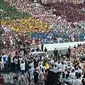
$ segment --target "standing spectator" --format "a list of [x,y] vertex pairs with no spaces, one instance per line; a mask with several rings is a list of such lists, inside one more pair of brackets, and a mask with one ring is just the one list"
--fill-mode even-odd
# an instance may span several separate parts
[[17,71],[20,71],[20,60],[18,56],[18,62],[17,67]]
[[7,66],[10,70],[11,62],[11,56],[9,54],[8,59],[8,66]]
[[44,70],[41,68],[40,67],[39,74],[40,81],[43,81],[44,79]]
[[8,59],[8,56],[3,53],[2,58],[2,69],[6,67],[6,63]]
[[35,69],[34,74],[34,84],[37,85],[38,81],[38,78],[39,74],[37,69]]
[[55,47],[54,54],[54,56],[57,60],[58,58],[57,59],[58,56],[58,49],[57,51]]
[[81,74],[79,73],[77,73],[76,77],[78,78],[74,80],[73,79],[73,84],[71,85],[82,85],[81,78],[80,80]]
[[15,69],[14,57],[12,55],[11,60],[11,70],[12,72],[16,70]]
[[45,85],[48,85],[47,80],[48,72],[49,71],[45,70],[44,78],[45,82]]
[[70,58],[71,50],[70,46],[68,49],[68,58]]
[[14,58],[15,68],[15,72],[19,71],[18,70],[18,57],[16,55]]
[[25,62],[23,60],[20,65],[21,71],[23,75],[25,71]]
[[32,68],[29,68],[28,75],[29,73],[29,83],[32,83],[34,78],[34,69],[35,71],[34,67],[30,67]]
[[39,61],[34,59],[34,68],[38,67],[38,65]]

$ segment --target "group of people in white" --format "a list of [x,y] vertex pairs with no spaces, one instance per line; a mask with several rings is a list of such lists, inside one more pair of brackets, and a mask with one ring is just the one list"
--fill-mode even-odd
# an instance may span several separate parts
[[[4,53],[3,55],[2,53],[1,61],[0,66],[2,71],[5,67],[7,70],[10,66],[11,67],[10,70],[14,72],[20,72],[23,74],[21,75],[28,74],[24,77],[27,77],[29,81],[29,83],[35,83],[35,85],[37,84],[39,80],[43,82],[47,80],[48,69],[54,69],[60,71],[64,72],[63,73],[63,80],[66,84],[70,83],[68,84],[75,85],[82,85],[82,80],[84,80],[85,73],[84,72],[84,63],[83,63],[78,59],[80,58],[76,58],[71,61],[72,60],[67,60],[67,58],[65,56],[62,58],[56,61],[57,60],[54,60],[52,56],[50,58],[50,56],[47,58],[42,58],[42,55],[41,58],[37,60],[33,59],[33,56],[31,55],[27,55],[30,57],[24,57],[26,58],[20,57],[16,57],[14,56],[13,58],[12,54],[10,58],[9,55],[8,55]],[[84,83],[83,85],[85,84],[85,80]],[[47,85],[47,83],[44,84]]]

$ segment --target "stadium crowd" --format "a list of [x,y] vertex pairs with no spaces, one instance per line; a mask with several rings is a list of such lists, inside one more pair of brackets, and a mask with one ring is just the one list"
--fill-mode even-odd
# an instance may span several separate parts
[[[67,3],[65,2],[61,3],[59,2],[55,4],[39,5],[39,7],[36,6],[36,4],[32,4],[30,3],[26,0],[16,0],[18,1],[13,0],[10,1],[10,5],[16,6],[19,11],[27,11],[35,18],[41,19],[44,23],[45,22],[50,25],[50,29],[49,32],[40,33],[38,32],[33,32],[31,36],[32,37],[27,37],[30,36],[26,33],[18,33],[10,30],[3,26],[1,27],[3,28],[5,32],[0,36],[2,43],[0,41],[0,50],[1,48],[0,55],[0,84],[4,85],[8,84],[8,85],[12,84],[17,85],[54,85],[53,82],[49,82],[49,80],[48,78],[50,69],[56,70],[60,72],[62,72],[62,74],[59,80],[57,85],[85,85],[85,61],[83,61],[81,56],[84,56],[85,54],[85,44],[81,45],[78,45],[78,47],[74,46],[74,48],[68,48],[68,51],[64,56],[62,52],[59,53],[57,49],[55,48],[52,55],[42,56],[38,56],[37,60],[30,52],[34,52],[35,50],[35,49],[30,46],[35,45],[37,45],[36,52],[40,52],[45,51],[46,53],[48,49],[43,49],[43,45],[46,43],[55,43],[66,42],[73,41],[71,42],[77,41],[81,41],[85,40],[85,22],[83,21],[85,16],[85,15],[80,13],[80,11],[85,5],[83,4],[77,4]],[[38,44],[42,44],[41,47],[42,48],[38,48]],[[75,21],[76,19],[76,23]],[[1,47],[2,45],[2,49]]]
[[[22,41],[27,42],[31,43],[29,42],[36,43],[38,45],[42,43],[45,44],[56,43],[71,42],[77,41],[81,41],[85,40],[85,33],[84,32],[85,28],[84,30],[85,25],[84,22],[79,22],[81,23],[74,23],[62,24],[58,25],[52,24],[50,27],[49,31],[47,32],[44,31],[45,29],[42,31],[44,32],[40,32],[38,28],[35,30],[37,30],[36,33],[33,29],[34,32],[30,33],[31,32],[27,33],[24,33],[24,35],[24,37],[23,35],[23,34],[23,33],[20,33],[14,32],[10,30],[6,27],[3,27],[3,30],[5,30],[5,34],[2,35],[3,38],[2,39],[3,44],[10,43],[8,42],[15,43],[16,45],[16,41],[20,40],[17,38],[19,37],[20,38],[23,36],[23,39],[22,40]],[[29,36],[30,39],[28,39]],[[22,30],[24,31],[24,29]],[[8,44],[7,46],[9,46]]]
[[84,56],[85,54],[85,48],[84,50],[85,45],[83,44],[84,45],[80,45],[77,47],[73,48],[71,52],[72,52],[72,56]]
[[[73,22],[77,21],[75,22],[81,21],[85,19],[85,17],[84,19],[85,15],[80,12],[80,11],[83,7],[84,9],[85,7],[84,3],[76,4],[71,3],[69,2],[70,3],[64,2],[58,2],[54,4],[50,3],[50,4],[43,5],[39,5],[39,7],[32,3],[30,4],[29,0],[28,2],[27,0],[22,3],[23,0],[21,1],[22,0],[18,0],[15,2],[12,1],[11,0],[10,5],[16,6],[18,10],[19,9],[21,11],[27,11],[35,17],[35,16],[44,20],[46,20],[50,23],[49,19],[50,20],[56,21],[56,19],[59,15],[60,16],[64,16],[65,17],[67,21]],[[52,20],[53,17],[56,13],[56,18],[53,19]],[[55,14],[53,14],[54,12]],[[50,19],[49,17],[50,15]],[[56,23],[57,25],[57,22]]]
[[84,40],[84,35],[85,37],[84,31],[84,27],[83,29],[84,25],[84,22],[80,22],[82,23],[74,23],[76,24],[71,23],[65,24],[56,25],[54,24],[50,26],[52,27],[51,30],[47,33],[35,33],[33,36],[34,39],[39,39],[42,41],[40,42],[46,43],[50,43],[48,42],[52,43],[65,42],[81,41]]
[[42,20],[44,22],[50,25],[51,31],[50,31],[47,33],[38,33],[34,32],[32,38],[34,40],[38,42],[39,44],[39,42],[48,43],[62,42],[73,41],[79,41],[84,40],[85,37],[84,28],[85,27],[84,22],[85,17],[84,13],[81,12],[81,9],[85,7],[84,3],[76,4],[64,2],[58,2],[54,4],[50,4],[52,3],[45,5],[39,5],[39,7],[34,4],[35,3],[30,3],[30,1],[27,1],[27,0],[23,2],[23,0],[18,0],[16,1],[10,1],[10,5],[16,6],[18,10],[19,9],[21,11],[27,11],[31,14],[33,18]]
[[[9,48],[9,50],[4,49],[0,54],[1,58],[0,56],[0,72],[1,70],[0,77],[0,83],[3,83],[2,85],[6,85],[4,83],[11,84],[20,85],[24,85],[22,84],[29,85],[27,84],[32,85],[37,85],[39,82],[39,85],[44,85],[42,84],[49,85],[50,85],[48,81],[48,77],[49,73],[48,75],[50,69],[56,70],[63,73],[61,78],[59,79],[63,81],[64,82],[59,81],[57,82],[61,83],[69,85],[69,84],[72,85],[84,85],[85,83],[85,62],[81,59],[80,61],[79,55],[71,55],[73,54],[72,52],[74,48],[76,52],[78,49],[78,51],[81,55],[83,51],[84,52],[85,45],[84,44],[82,45],[78,45],[78,47],[75,47],[71,49],[71,48],[68,49],[68,53],[65,54],[67,55],[63,55],[57,52],[59,51],[55,49],[53,52],[53,55],[48,55],[48,57],[44,56],[39,56],[36,60],[33,55],[30,55],[30,49],[27,53],[27,49],[26,51],[25,48],[21,48],[17,49],[16,48],[12,49],[14,48]],[[36,52],[40,52],[39,48],[38,50],[37,48]],[[33,50],[32,50],[33,52],[35,51]],[[60,83],[59,85],[61,85]]]

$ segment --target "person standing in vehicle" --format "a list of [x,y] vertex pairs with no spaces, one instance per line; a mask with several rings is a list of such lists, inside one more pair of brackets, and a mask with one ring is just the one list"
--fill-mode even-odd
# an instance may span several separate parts
[[45,47],[44,51],[47,52],[47,48]]
[[43,51],[44,45],[42,42],[41,47],[41,51]]
[[53,54],[54,52],[54,57],[55,57],[57,61],[58,58],[58,49],[57,51],[55,47]]

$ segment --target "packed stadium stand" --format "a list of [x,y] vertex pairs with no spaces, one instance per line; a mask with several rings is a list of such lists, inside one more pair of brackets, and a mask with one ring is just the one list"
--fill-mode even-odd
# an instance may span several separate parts
[[[16,8],[18,11],[23,13],[24,12],[28,12],[32,17],[31,19],[27,19],[27,17],[24,19],[13,21],[9,21],[9,24],[8,21],[2,21],[3,25],[7,25],[7,28],[11,26],[11,29],[18,31],[17,32],[21,30],[27,32],[25,31],[34,32],[30,34],[32,34],[32,39],[36,40],[37,42],[50,43],[58,42],[77,41],[85,40],[85,36],[84,38],[85,32],[84,34],[85,27],[84,29],[85,25],[85,15],[84,11],[85,5],[84,3],[77,3],[69,2],[68,0],[66,1],[61,1],[63,2],[58,1],[55,3],[51,3],[43,4],[39,1],[35,3],[34,2],[36,1],[26,0],[11,0],[7,2],[11,5],[10,6],[16,7]],[[80,10],[83,9],[83,12]],[[77,0],[75,0],[75,2],[77,2]],[[15,15],[19,15],[21,14],[17,14]],[[17,16],[17,18],[19,17],[21,16]],[[49,27],[50,25],[50,29]]]
[[[34,3],[33,5],[30,1],[32,0],[27,1],[29,0],[23,0],[25,1],[21,0],[14,1],[16,0],[10,0],[10,5],[16,6],[18,10],[23,11],[28,11],[32,16],[36,18],[40,18],[42,20],[46,20],[44,21],[51,22],[48,20],[52,19],[50,20],[56,21],[57,16],[58,18],[58,16],[62,16],[62,18],[64,18],[68,21],[72,22],[85,20],[85,14],[80,11],[84,6],[85,8],[84,0],[70,0],[72,1],[67,0],[47,0],[47,3],[46,0],[42,0],[40,1],[45,4],[43,5],[38,6],[40,7],[36,7]],[[52,5],[51,1],[53,2],[53,1],[57,3],[54,3]],[[55,14],[56,15],[56,19],[55,16]],[[78,3],[81,2],[83,3]],[[43,2],[45,1],[45,3]],[[36,1],[37,3],[37,0]],[[39,0],[38,1],[39,3]],[[51,18],[48,18],[49,17]]]

